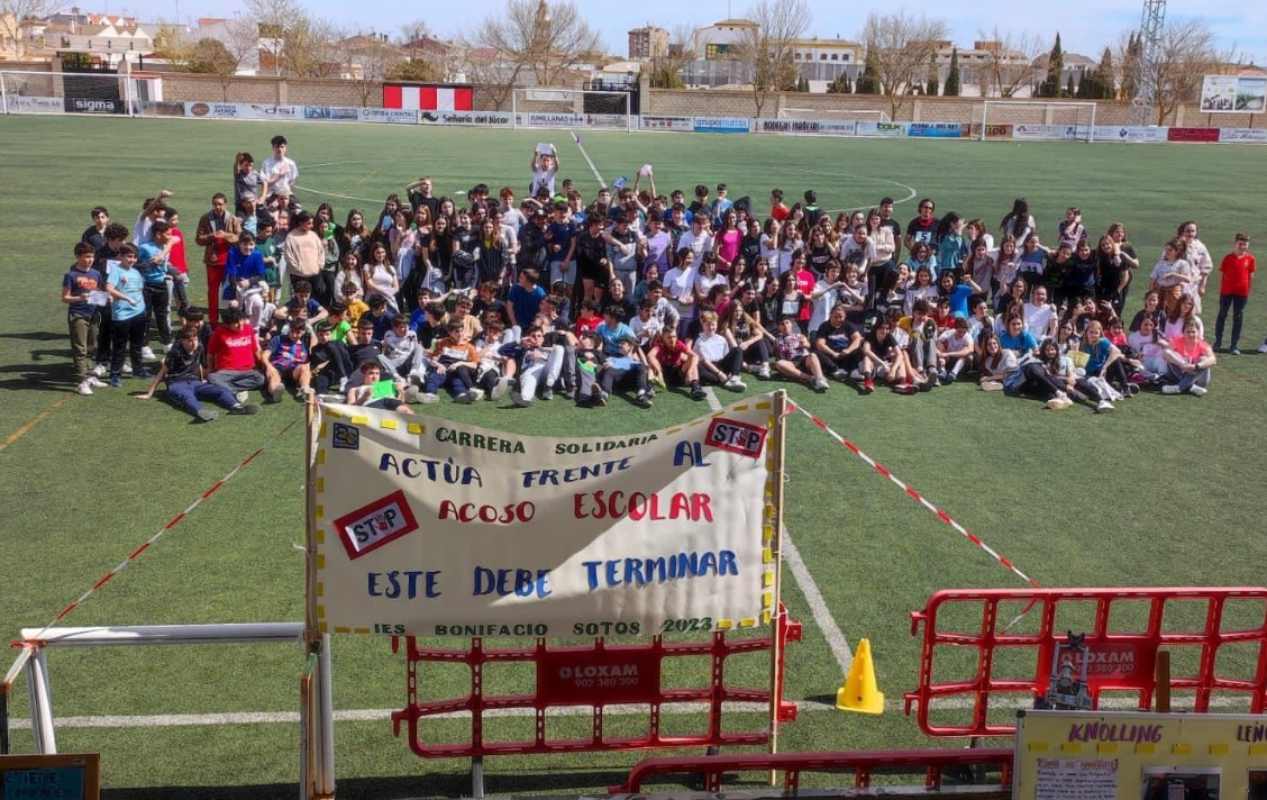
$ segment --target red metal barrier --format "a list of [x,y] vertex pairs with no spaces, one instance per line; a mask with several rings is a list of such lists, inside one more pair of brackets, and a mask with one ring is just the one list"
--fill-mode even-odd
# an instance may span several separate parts
[[[997,736],[1014,734],[1015,725],[991,724],[987,717],[991,694],[1023,695],[1027,702],[1046,694],[1054,646],[1068,638],[1056,625],[1058,607],[1072,603],[1094,602],[1094,626],[1085,632],[1089,654],[1088,687],[1094,707],[1098,708],[1102,690],[1136,692],[1140,710],[1150,709],[1155,687],[1154,663],[1159,648],[1169,646],[1200,647],[1197,673],[1172,677],[1169,685],[1175,690],[1194,690],[1194,711],[1207,712],[1214,691],[1247,696],[1251,713],[1262,713],[1267,702],[1267,589],[1259,587],[1189,588],[1108,588],[988,590],[950,590],[934,593],[923,611],[911,612],[911,633],[916,636],[921,622],[925,623],[918,689],[905,695],[906,714],[918,702],[918,724],[926,734],[936,736]],[[943,647],[971,647],[978,651],[977,669],[972,679],[939,683],[932,681],[937,652]],[[1219,647],[1232,643],[1257,645],[1255,674],[1252,680],[1236,680],[1215,674]],[[998,648],[1030,648],[1035,660],[1032,677],[997,678],[993,673]],[[968,725],[938,726],[929,722],[930,703],[940,699],[971,697],[972,715]],[[980,604],[981,624],[977,633],[939,631],[938,618],[953,604]],[[1147,622],[1140,631],[1120,632],[1117,617],[1110,630],[1110,615],[1115,603],[1147,602]],[[1254,627],[1232,631],[1222,630],[1224,607],[1229,600],[1257,601]],[[1197,631],[1174,631],[1165,624],[1178,603],[1204,602],[1204,622]],[[999,604],[1006,602],[1039,617],[1038,633],[1006,634],[1007,619],[1000,619]]]
[[[724,683],[725,660],[732,655],[770,650],[772,637],[728,639],[724,632],[715,632],[707,643],[667,643],[657,636],[649,644],[607,645],[602,638],[587,646],[548,647],[542,638],[531,648],[484,648],[481,638],[472,639],[470,649],[419,648],[413,637],[406,637],[408,706],[392,714],[394,733],[399,736],[402,721],[408,724],[409,745],[415,754],[426,758],[619,750],[693,746],[758,745],[768,742],[769,728],[747,732],[722,731],[723,703],[741,701],[769,704],[770,692],[767,688],[731,688]],[[467,664],[471,672],[471,692],[465,696],[435,701],[423,701],[419,699],[422,665],[430,662]],[[533,694],[485,695],[483,689],[485,663],[522,662],[536,664],[536,688]],[[484,738],[485,712],[505,709],[534,709],[536,722],[533,740],[485,742]],[[711,684],[700,688],[662,689],[660,677],[663,659],[684,656],[711,656]],[[647,735],[633,738],[605,738],[603,730],[603,707],[616,704],[642,704],[650,706]],[[666,704],[707,702],[708,732],[694,735],[666,736],[661,733],[661,708]],[[546,739],[547,710],[564,706],[592,706],[592,734],[585,739]],[[470,742],[431,744],[423,741],[420,722],[427,718],[454,712],[471,712]],[[784,644],[801,640],[802,624],[788,619],[787,611],[780,606],[777,633],[780,637],[780,662],[775,685],[780,723],[796,719],[796,704],[782,701]]]
[[801,772],[833,773],[852,772],[856,788],[870,788],[872,775],[877,772],[907,774],[923,773],[925,790],[941,789],[944,773],[951,769],[999,772],[999,789],[1010,788],[1014,753],[1011,749],[973,749],[951,750],[933,750],[836,752],[727,755],[647,759],[637,764],[631,771],[624,784],[609,788],[609,794],[636,794],[641,792],[645,781],[655,776],[670,774],[705,776],[705,792],[720,793],[723,772],[784,771],[784,793],[796,793]]

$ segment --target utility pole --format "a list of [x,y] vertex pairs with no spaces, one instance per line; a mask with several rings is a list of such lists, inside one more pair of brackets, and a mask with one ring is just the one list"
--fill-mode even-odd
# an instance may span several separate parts
[[1143,0],[1143,6],[1140,27],[1140,51],[1136,65],[1137,75],[1135,96],[1132,100],[1132,119],[1136,124],[1143,125],[1153,124],[1157,90],[1155,65],[1159,55],[1161,36],[1165,20],[1166,0]]

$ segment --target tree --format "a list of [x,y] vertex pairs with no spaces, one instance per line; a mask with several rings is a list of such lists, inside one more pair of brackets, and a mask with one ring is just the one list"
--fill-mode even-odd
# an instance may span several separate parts
[[869,49],[864,59],[864,68],[854,88],[856,94],[880,94],[880,87],[878,73],[877,59],[872,50]]
[[1041,43],[1037,37],[1028,33],[1000,32],[996,25],[989,33],[980,30],[977,35],[981,40],[989,42],[990,46],[984,48],[984,59],[978,68],[983,97],[993,95],[1004,98],[1011,98],[1023,87],[1034,84],[1034,63],[1041,51]]
[[763,109],[772,93],[796,88],[798,84],[797,72],[793,57],[795,40],[801,37],[809,26],[811,17],[807,0],[759,0],[749,11],[749,19],[754,25],[745,29],[741,40],[736,49],[737,59],[750,67],[752,78],[752,97],[757,118],[761,117]]
[[458,71],[464,75],[466,80],[478,87],[476,97],[492,106],[492,110],[503,111],[508,106],[514,88],[520,76],[526,69],[525,63],[502,60],[495,49],[480,47],[469,41],[461,41]]
[[1215,47],[1213,35],[1205,21],[1199,18],[1171,20],[1164,26],[1154,53],[1148,54],[1143,53],[1143,43],[1136,38],[1137,79],[1139,87],[1153,87],[1152,105],[1156,110],[1156,124],[1164,126],[1182,103],[1196,99],[1204,76],[1216,70],[1220,63],[1234,62],[1234,53],[1219,53]]
[[284,67],[283,60],[288,51],[298,46],[299,42],[288,42],[300,26],[307,26],[307,13],[298,0],[246,0],[247,17],[255,20],[258,25],[260,49],[269,54],[272,68],[275,75],[282,75]]
[[929,65],[929,70],[926,85],[924,91],[925,95],[930,96],[937,96],[939,93],[940,80],[938,67],[935,54],[930,60]]
[[827,93],[832,94],[848,94],[852,92],[851,82],[847,72],[841,72],[838,76],[829,83],[827,87]]
[[809,81],[803,76],[798,79],[796,86],[796,92],[807,93],[810,91]]
[[960,95],[961,81],[958,52],[957,47],[952,49],[951,60],[947,77],[944,88],[943,95],[950,97],[956,97]]
[[1077,87],[1076,89],[1074,74],[1071,72],[1068,77],[1063,96],[1068,97],[1074,97],[1077,93]]
[[597,32],[589,27],[574,3],[562,0],[551,3],[546,0],[506,0],[505,9],[487,17],[471,38],[475,48],[494,51],[493,62],[508,65],[507,73],[517,79],[521,73],[531,73],[538,86],[561,86],[567,72],[578,63],[581,56],[596,49],[599,41]]
[[1101,60],[1094,74],[1094,81],[1096,93],[1091,99],[1101,99],[1112,100],[1116,95],[1114,66],[1111,47],[1105,46]]
[[0,39],[8,39],[13,42],[16,56],[20,58],[24,55],[26,42],[22,32],[29,20],[42,19],[57,11],[64,4],[59,0],[0,0]]
[[1061,78],[1064,62],[1060,34],[1057,32],[1054,44],[1048,56],[1046,77],[1039,87],[1037,96],[1047,98],[1055,98],[1061,95]]
[[432,82],[442,82],[447,80],[447,73],[442,67],[433,62],[420,59],[407,59],[394,63],[386,70],[385,79],[391,81]]
[[897,119],[899,110],[904,106],[909,95],[919,86],[920,78],[929,61],[935,56],[939,41],[946,39],[946,24],[940,20],[908,15],[904,10],[891,14],[883,15],[872,12],[868,17],[861,36],[867,47],[867,63],[874,65],[874,75],[879,91],[888,98],[892,119]]
[[339,35],[332,25],[323,19],[303,17],[284,33],[284,47],[282,51],[282,64],[285,74],[299,78],[339,78],[343,73],[343,62],[339,49]]
[[1128,101],[1135,97],[1138,89],[1141,64],[1142,44],[1134,32],[1130,32],[1127,41],[1120,46],[1120,54],[1122,65],[1122,75],[1120,87],[1120,97]]
[[667,89],[684,89],[685,85],[681,73],[694,56],[691,44],[693,31],[689,26],[679,24],[673,29],[667,52],[654,57],[650,64],[650,80],[652,88]]
[[337,44],[344,77],[354,83],[360,95],[362,107],[367,107],[371,96],[377,95],[381,90],[381,84],[393,67],[404,60],[402,53],[386,40],[385,35],[372,33],[368,34],[357,34],[340,38]]

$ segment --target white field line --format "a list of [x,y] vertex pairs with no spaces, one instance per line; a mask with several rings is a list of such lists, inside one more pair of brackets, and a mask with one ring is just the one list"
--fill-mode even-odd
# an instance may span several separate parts
[[[299,712],[228,712],[203,714],[71,716],[55,718],[55,727],[66,729],[100,728],[106,729],[277,724],[299,724]],[[335,722],[367,722],[388,720],[395,709],[345,709],[334,711]],[[705,703],[684,703],[662,706],[661,715],[688,715],[705,713],[708,707]],[[634,716],[648,714],[648,705],[614,705],[605,707],[604,715]],[[769,713],[766,703],[735,702],[725,704],[726,711],[749,713]],[[536,710],[518,708],[486,711],[483,718],[534,717]],[[1134,710],[1137,706],[1133,699],[1116,697],[1106,699],[1099,705],[1102,710]],[[563,707],[549,710],[548,717],[583,717],[592,715],[590,707]],[[836,711],[832,704],[803,700],[795,702],[799,713],[816,713]],[[1017,698],[997,699],[991,703],[991,708],[1004,710],[1030,708],[1032,703]],[[971,709],[972,701],[968,699],[952,699],[934,703],[934,711]],[[1235,703],[1230,698],[1216,697],[1210,701],[1210,708],[1244,710],[1246,703]],[[902,713],[903,701],[899,699],[887,701],[885,709],[888,713]],[[29,718],[14,718],[9,721],[11,730],[30,728]],[[464,719],[470,716],[467,712],[452,712],[436,715],[432,719]],[[1191,709],[1191,703],[1181,704],[1186,698],[1172,698],[1172,710],[1181,711]]]
[[706,401],[711,411],[716,412],[721,411],[723,407],[711,386],[704,388],[705,396]]
[[810,608],[815,624],[822,633],[833,655],[839,666],[842,679],[847,675],[852,661],[852,651],[844,634],[832,615],[818,586],[814,580],[785,526],[783,533],[782,548],[783,558],[803,593]]

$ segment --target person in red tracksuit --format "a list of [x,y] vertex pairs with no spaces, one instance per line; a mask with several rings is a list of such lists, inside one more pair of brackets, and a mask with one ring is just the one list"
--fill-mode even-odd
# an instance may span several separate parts
[[195,242],[204,248],[204,262],[207,272],[209,317],[213,325],[219,323],[219,299],[230,246],[236,243],[241,232],[241,223],[234,214],[227,213],[227,201],[224,193],[216,193],[212,198],[212,209],[200,218],[196,231]]

